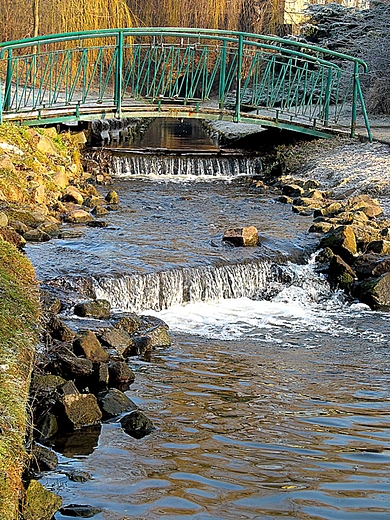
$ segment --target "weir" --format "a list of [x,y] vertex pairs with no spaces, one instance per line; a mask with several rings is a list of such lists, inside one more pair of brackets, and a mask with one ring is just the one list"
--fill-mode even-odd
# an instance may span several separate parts
[[193,178],[214,178],[227,179],[240,176],[254,176],[260,174],[262,169],[261,159],[258,157],[223,157],[215,155],[203,156],[179,155],[161,155],[159,156],[151,154],[129,154],[125,155],[113,155],[112,160],[113,167],[116,177],[121,178],[144,177],[158,177],[161,179],[166,178],[184,177],[188,179]]

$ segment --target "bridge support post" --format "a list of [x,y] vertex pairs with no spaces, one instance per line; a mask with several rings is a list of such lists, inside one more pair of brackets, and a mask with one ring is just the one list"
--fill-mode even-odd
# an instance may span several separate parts
[[331,98],[332,73],[332,69],[328,68],[327,80],[326,91],[324,109],[324,125],[327,126],[329,122],[329,110]]
[[355,137],[356,128],[357,110],[358,82],[359,84],[359,63],[355,61],[354,65],[353,84],[353,93],[352,108],[351,131],[350,135],[351,137]]
[[225,96],[226,70],[226,65],[227,53],[226,46],[226,42],[224,39],[222,47],[221,62],[220,74],[219,87],[219,108],[222,109],[224,108]]
[[123,32],[119,31],[117,36],[116,49],[117,54],[116,57],[115,80],[114,95],[114,100],[117,114],[119,118],[121,117],[122,107],[122,96],[123,74]]
[[236,102],[234,120],[235,122],[239,122],[241,118],[240,114],[241,110],[240,111],[241,103],[241,88],[242,72],[243,50],[243,36],[241,33],[238,38],[238,47],[237,51],[238,53],[237,60],[236,91]]
[[5,83],[4,98],[3,107],[3,111],[7,111],[10,109],[11,105],[11,91],[12,71],[13,67],[12,66],[12,49],[9,49],[8,51],[7,66]]

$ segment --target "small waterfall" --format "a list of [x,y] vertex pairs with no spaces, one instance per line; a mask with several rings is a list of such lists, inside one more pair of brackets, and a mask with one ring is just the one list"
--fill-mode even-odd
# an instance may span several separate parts
[[207,155],[203,156],[181,155],[170,155],[129,154],[125,155],[113,155],[112,162],[113,160],[114,175],[121,178],[142,177],[159,178],[163,177],[172,178],[180,178],[191,179],[196,178],[200,179],[221,178],[229,179],[239,176],[252,176],[257,175],[261,172],[262,166],[260,158],[256,157],[224,157]]
[[260,260],[239,264],[185,268],[147,274],[128,275],[118,278],[100,277],[92,279],[92,288],[96,298],[109,300],[114,309],[125,311],[139,312],[144,310],[151,309],[158,311],[172,306],[203,301],[215,301],[226,299],[246,297],[257,299],[266,293],[269,282],[276,278],[280,278],[274,264],[267,260]]

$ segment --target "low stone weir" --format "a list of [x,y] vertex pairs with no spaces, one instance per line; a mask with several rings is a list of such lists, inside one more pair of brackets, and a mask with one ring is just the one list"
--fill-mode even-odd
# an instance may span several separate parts
[[159,311],[174,306],[190,303],[218,301],[235,298],[268,299],[292,284],[303,289],[305,299],[319,297],[329,289],[326,283],[311,269],[293,264],[279,265],[267,259],[260,259],[246,262],[224,265],[172,269],[160,272],[124,275],[120,277],[108,277],[102,276],[91,278],[87,283],[85,279],[67,279],[68,288],[72,284],[79,291],[91,297],[108,300],[113,308],[122,311],[140,312],[147,310]]
[[115,176],[123,178],[138,177],[160,177],[165,176],[169,177],[206,178],[230,178],[240,176],[254,176],[261,172],[262,166],[260,158],[254,157],[223,157],[215,155],[208,155],[195,157],[190,155],[161,155],[139,154],[128,154],[124,155],[113,155],[112,160]]

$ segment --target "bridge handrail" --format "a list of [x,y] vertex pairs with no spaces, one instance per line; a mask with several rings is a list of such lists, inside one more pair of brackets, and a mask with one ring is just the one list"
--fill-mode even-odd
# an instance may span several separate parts
[[[353,64],[353,93],[352,112],[351,135],[355,135],[357,100],[360,100],[362,110],[369,138],[372,139],[371,133],[359,78],[359,70],[361,66],[366,73],[368,69],[367,65],[362,59],[314,45],[286,38],[243,32],[216,29],[169,27],[132,27],[130,28],[118,28],[82,31],[45,35],[0,43],[0,59],[6,59],[6,52],[11,59],[13,50],[29,47],[35,48],[33,52],[42,45],[72,41],[112,37],[116,38],[116,43],[111,46],[124,47],[124,38],[142,36],[156,37],[160,36],[188,38],[198,38],[204,40],[218,40],[222,42],[234,43],[238,45],[238,54],[242,57],[244,46],[249,46],[278,52],[282,55],[297,57],[326,67],[333,70],[340,71],[339,65],[329,59],[343,60]],[[0,90],[0,122],[2,118],[1,88]],[[240,106],[237,102],[236,115],[239,121]]]
[[[188,37],[205,36],[209,35],[214,36],[219,36],[223,39],[229,41],[236,41],[239,37],[252,39],[250,40],[245,40],[246,43],[255,44],[254,39],[273,42],[309,50],[337,58],[353,62],[363,66],[365,72],[368,72],[368,66],[362,59],[338,52],[322,47],[286,38],[244,32],[197,28],[196,29],[176,27],[162,27],[160,28],[150,27],[148,28],[125,28],[105,29],[53,34],[34,37],[0,43],[0,57],[4,57],[4,53],[9,47],[14,49],[49,43],[55,41],[60,42],[81,39],[115,36],[121,33],[125,36],[148,36],[164,34],[167,36],[181,36]],[[289,49],[284,48],[283,51],[288,53]],[[304,55],[308,59],[310,55],[299,53]]]

